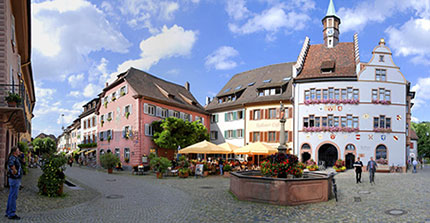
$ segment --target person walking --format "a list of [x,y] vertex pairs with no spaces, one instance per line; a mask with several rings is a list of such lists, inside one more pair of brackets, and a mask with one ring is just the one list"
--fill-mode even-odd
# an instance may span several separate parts
[[374,162],[373,157],[370,157],[370,160],[367,165],[367,170],[369,173],[369,177],[371,185],[372,183],[375,184],[374,179],[375,174],[377,165],[375,161]]
[[356,175],[356,183],[359,184],[357,183],[362,183],[361,180],[362,169],[363,165],[362,161],[360,161],[360,157],[358,157],[356,162],[354,164]]
[[415,161],[413,157],[412,159],[413,171],[413,173],[417,173],[417,167],[418,163],[416,159]]
[[21,219],[20,218],[20,217],[16,215],[16,201],[18,197],[18,192],[21,180],[22,175],[22,171],[21,164],[19,160],[20,151],[17,147],[13,147],[11,150],[8,160],[7,164],[8,168],[8,179],[10,188],[9,189],[9,194],[7,204],[6,213],[5,217],[8,217],[8,219],[17,220]]
[[219,161],[220,175],[223,175],[223,166],[224,162],[223,161],[221,157]]

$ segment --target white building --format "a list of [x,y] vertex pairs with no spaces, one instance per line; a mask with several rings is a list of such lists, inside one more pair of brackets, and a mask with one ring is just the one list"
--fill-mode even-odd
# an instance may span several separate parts
[[82,114],[79,116],[80,120],[80,143],[84,144],[95,143],[97,142],[97,121],[98,119],[96,114],[95,113],[99,98],[94,98],[83,106],[84,110]]
[[410,104],[407,99],[409,92],[409,83],[394,62],[390,50],[382,39],[372,52],[372,59],[367,63],[361,62],[359,56],[358,38],[355,34],[352,42],[339,42],[339,27],[341,20],[335,13],[332,0],[326,15],[322,21],[323,25],[324,44],[318,44],[310,45],[310,41],[307,37],[293,71],[295,86],[294,114],[295,118],[294,151],[299,154],[302,161],[313,159],[331,167],[338,158],[346,161],[347,167],[351,168],[355,159],[359,156],[365,165],[372,156],[382,167],[384,164],[405,166],[406,162],[407,128],[410,115],[408,112]]

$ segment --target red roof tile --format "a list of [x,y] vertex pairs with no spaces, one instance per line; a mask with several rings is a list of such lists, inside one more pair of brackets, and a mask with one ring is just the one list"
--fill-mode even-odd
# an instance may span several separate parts
[[[354,42],[344,42],[338,44],[333,48],[328,48],[321,44],[311,45],[307,54],[303,68],[301,72],[296,79],[304,79],[342,77],[356,77],[356,69],[354,49]],[[334,72],[328,73],[322,73],[321,70],[322,66],[332,65],[334,63]]]

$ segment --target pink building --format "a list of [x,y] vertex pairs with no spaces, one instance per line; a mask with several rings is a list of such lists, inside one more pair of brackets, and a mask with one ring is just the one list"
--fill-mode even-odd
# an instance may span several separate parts
[[147,155],[151,152],[155,152],[160,156],[164,156],[172,158],[174,151],[160,148],[157,147],[152,140],[153,133],[151,124],[153,121],[162,119],[168,117],[175,117],[190,121],[201,120],[204,125],[209,129],[209,116],[189,91],[189,86],[188,81],[185,87],[166,81],[134,68],[130,68],[129,70],[119,75],[117,79],[111,84],[105,87],[100,95],[100,101],[96,110],[99,119],[98,126],[98,139],[97,158],[101,154],[109,151],[118,155],[123,165],[128,166],[141,164],[143,155]]

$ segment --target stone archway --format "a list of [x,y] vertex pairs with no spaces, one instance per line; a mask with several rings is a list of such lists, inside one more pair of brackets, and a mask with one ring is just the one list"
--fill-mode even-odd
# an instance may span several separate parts
[[325,168],[326,167],[330,167],[334,166],[335,163],[338,158],[338,151],[336,147],[332,144],[328,143],[321,145],[318,151],[318,161],[324,161]]

